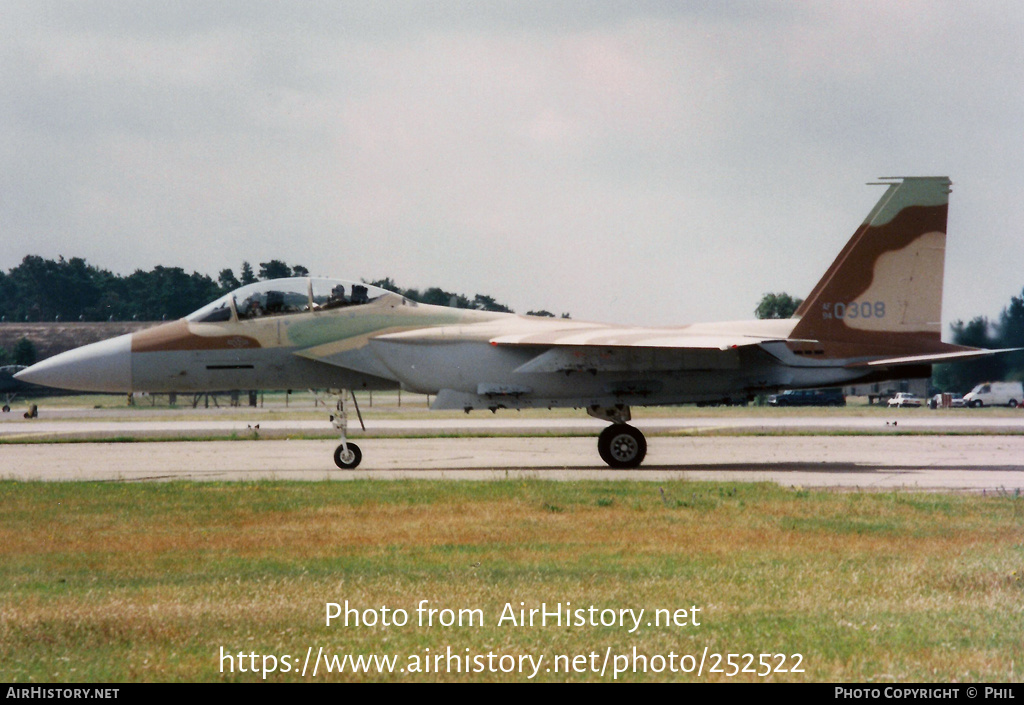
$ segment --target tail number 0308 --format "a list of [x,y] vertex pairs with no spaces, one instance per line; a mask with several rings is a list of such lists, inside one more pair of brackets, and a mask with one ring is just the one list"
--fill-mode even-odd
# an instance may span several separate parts
[[846,319],[850,320],[860,318],[884,318],[886,314],[886,306],[884,301],[864,301],[860,302],[840,303],[822,303],[822,319]]

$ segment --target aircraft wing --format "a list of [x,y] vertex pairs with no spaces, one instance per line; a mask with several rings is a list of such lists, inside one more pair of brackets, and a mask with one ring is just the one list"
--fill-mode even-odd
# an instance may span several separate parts
[[620,328],[600,328],[594,330],[505,335],[492,338],[489,343],[498,346],[584,347],[627,348],[652,348],[686,350],[714,350],[725,351],[742,347],[783,340],[782,338],[735,335],[693,335],[671,330]]
[[493,346],[538,349],[538,355],[516,369],[516,373],[568,372],[574,370],[599,370],[603,372],[635,371],[639,369],[688,369],[693,370],[738,369],[740,362],[737,352],[741,348],[755,346],[775,339],[730,335],[688,335],[672,330],[604,329],[594,331],[498,336],[489,340]]
[[503,349],[516,349],[533,352],[533,357],[513,370],[516,374],[580,371],[622,372],[626,371],[683,369],[696,370],[715,370],[736,369],[740,366],[739,349],[785,338],[736,334],[688,333],[685,328],[648,328],[586,324],[574,322],[565,325],[541,327],[530,321],[521,319],[510,333],[508,320],[502,325],[454,326],[406,331],[379,336],[371,342],[386,357],[389,345],[429,346],[457,342],[477,342]]
[[520,317],[470,325],[423,328],[374,336],[375,341],[404,344],[433,344],[460,341],[478,341],[501,347],[545,347],[638,348],[689,350],[714,350],[723,351],[770,342],[787,340],[784,335],[753,335],[731,330],[691,330],[691,326],[660,328],[606,325],[569,321],[553,326],[529,317]]

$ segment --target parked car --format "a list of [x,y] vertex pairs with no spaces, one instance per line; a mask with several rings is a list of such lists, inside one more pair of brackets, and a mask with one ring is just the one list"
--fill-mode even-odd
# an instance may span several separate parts
[[905,392],[899,392],[888,401],[888,406],[901,408],[906,407],[921,407],[923,403],[922,399],[913,394]]
[[1017,382],[986,382],[978,385],[969,393],[964,396],[964,401],[969,407],[974,408],[985,406],[1008,406],[1012,408],[1017,407],[1024,399],[1024,384]]
[[749,402],[746,398],[732,397],[727,397],[720,400],[712,401],[706,401],[696,402],[696,407],[739,406],[747,406]]
[[789,390],[776,395],[770,395],[767,400],[768,405],[773,406],[845,406],[846,402],[845,397],[840,389]]
[[[950,398],[950,408],[962,408],[966,406],[964,398],[957,394],[949,394]],[[929,403],[930,408],[943,408],[943,393],[938,393],[933,396]]]

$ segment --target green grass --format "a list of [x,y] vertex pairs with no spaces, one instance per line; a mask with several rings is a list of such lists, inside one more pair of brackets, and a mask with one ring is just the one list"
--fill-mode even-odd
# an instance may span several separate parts
[[[356,481],[341,483],[0,483],[0,681],[262,681],[261,673],[220,671],[220,653],[289,656],[296,670],[310,647],[332,654],[397,654],[402,661],[451,649],[456,655],[540,656],[600,654],[661,656],[710,653],[802,654],[804,673],[772,674],[770,680],[857,681],[1017,680],[1024,657],[1024,582],[1024,499],[1010,494],[980,496],[902,493],[828,493],[752,484],[505,481],[501,482]],[[632,633],[617,626],[497,626],[506,603],[517,609],[569,603],[580,609],[699,609],[700,626],[642,626]],[[267,680],[527,680],[521,673],[325,674],[270,673]],[[325,625],[326,604],[347,602],[360,610],[406,609],[411,623],[400,627]],[[415,609],[422,599],[435,609],[480,610],[483,626],[418,626]],[[619,673],[619,680],[760,680],[755,674],[690,673]],[[612,680],[611,662],[607,674],[538,672],[537,680]]]

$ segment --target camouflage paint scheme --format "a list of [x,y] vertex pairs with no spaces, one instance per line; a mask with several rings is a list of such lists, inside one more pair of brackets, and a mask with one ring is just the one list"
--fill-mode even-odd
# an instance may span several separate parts
[[[357,390],[400,388],[436,395],[433,409],[577,407],[620,425],[630,419],[629,407],[746,398],[762,392],[931,375],[931,363],[992,353],[940,342],[941,305],[948,199],[951,183],[947,177],[908,177],[888,180],[883,196],[791,319],[698,324],[660,328],[622,326],[424,305],[369,286],[331,280],[276,280],[250,285],[185,319],[59,355],[18,375],[39,384],[102,391],[198,392],[216,390],[322,388]],[[247,288],[265,296],[287,288],[294,303],[290,311],[246,318],[239,312]],[[327,303],[313,293],[337,285],[366,290],[358,302]]]

